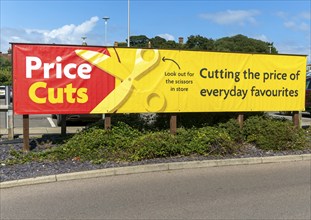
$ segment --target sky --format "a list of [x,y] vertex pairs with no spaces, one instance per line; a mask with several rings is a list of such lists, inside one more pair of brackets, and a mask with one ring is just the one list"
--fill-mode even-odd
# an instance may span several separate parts
[[[9,42],[30,43],[82,44],[82,37],[86,37],[87,45],[113,45],[115,41],[124,43],[128,37],[128,29],[131,36],[144,35],[150,38],[158,36],[178,42],[178,37],[183,37],[185,42],[190,35],[198,35],[215,40],[240,34],[267,42],[273,42],[279,53],[288,54],[299,54],[308,55],[308,62],[311,63],[311,32],[310,28],[311,18],[311,1],[307,0],[244,0],[240,1],[232,0],[223,1],[209,0],[177,0],[173,1],[157,0],[117,0],[113,1],[99,0],[65,0],[61,1],[35,0],[31,1],[25,0],[0,0],[0,50],[5,54],[10,46]],[[103,17],[109,17],[106,25]]]

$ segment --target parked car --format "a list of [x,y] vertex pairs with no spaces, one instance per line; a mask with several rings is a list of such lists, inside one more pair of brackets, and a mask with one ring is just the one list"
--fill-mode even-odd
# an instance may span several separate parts
[[311,76],[309,76],[308,78],[307,76],[306,83],[306,92],[305,103],[305,107],[306,111],[307,111],[311,113]]
[[[69,114],[67,115],[66,116],[66,123],[69,122],[96,122],[102,119],[102,114]],[[52,114],[52,118],[57,120],[57,126],[61,126],[61,115],[59,114]]]

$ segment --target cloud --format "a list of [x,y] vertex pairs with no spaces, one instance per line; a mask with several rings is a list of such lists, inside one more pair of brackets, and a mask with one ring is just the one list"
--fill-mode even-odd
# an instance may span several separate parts
[[298,14],[294,15],[290,15],[280,11],[275,14],[282,19],[284,27],[294,31],[298,31],[309,32],[310,30],[310,25],[311,17],[310,12],[302,12]]
[[174,41],[175,40],[174,36],[171,35],[166,33],[167,34],[160,34],[156,36],[158,36],[167,40],[167,41],[171,40]]
[[301,54],[308,55],[310,60],[311,53],[311,49],[309,45],[307,48],[304,44],[300,44],[296,42],[290,41],[292,42],[283,42],[277,43],[276,48],[277,48],[279,53],[290,54]]
[[283,19],[286,19],[288,15],[288,13],[283,11],[278,11],[277,13],[276,11],[276,16],[277,16]]
[[284,26],[289,29],[296,31],[309,31],[310,29],[310,25],[304,22],[286,21],[288,22],[284,22]]
[[259,40],[266,42],[269,42],[269,40],[267,36],[263,34],[259,35],[257,35],[252,38]]
[[307,20],[311,20],[311,14],[309,10],[308,12],[304,12],[300,13],[300,17]]
[[100,18],[96,16],[78,25],[72,24],[68,24],[58,28],[50,30],[34,29],[21,29],[5,28],[1,28],[1,44],[0,51],[6,52],[9,46],[9,42],[30,43],[48,43],[71,44],[81,44],[82,41],[81,38],[91,32]]
[[208,13],[198,15],[203,19],[209,20],[215,23],[222,25],[229,25],[233,24],[244,25],[247,23],[255,24],[257,22],[256,21],[255,17],[260,14],[260,12],[256,10],[225,10],[227,11],[223,11],[215,13]]

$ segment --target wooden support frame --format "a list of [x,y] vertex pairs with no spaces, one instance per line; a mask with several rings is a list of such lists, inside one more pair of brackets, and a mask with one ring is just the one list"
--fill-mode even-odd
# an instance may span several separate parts
[[237,118],[238,123],[241,129],[243,127],[244,121],[244,114],[240,113],[239,114]]
[[177,115],[176,113],[172,113],[171,115],[170,113],[170,132],[172,135],[176,135],[177,131]]
[[294,126],[294,127],[299,128],[303,127],[302,126],[302,120],[301,116],[302,118],[301,112],[295,111],[293,113],[292,119]]
[[111,128],[111,114],[105,114],[104,125],[105,130],[110,130]]
[[23,151],[25,152],[29,152],[30,148],[29,141],[29,115],[23,115]]
[[62,114],[60,115],[61,119],[60,117],[61,123],[61,135],[64,136],[66,135],[66,118],[67,116]]

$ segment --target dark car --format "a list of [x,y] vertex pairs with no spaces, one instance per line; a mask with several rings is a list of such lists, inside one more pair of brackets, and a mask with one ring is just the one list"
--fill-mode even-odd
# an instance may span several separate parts
[[311,76],[309,76],[308,78],[307,76],[306,83],[306,92],[305,103],[305,107],[306,111],[307,111],[311,113]]
[[[96,122],[102,119],[102,114],[69,114],[67,115],[66,116],[66,122],[88,122],[86,123],[92,122]],[[52,117],[53,118],[57,120],[57,125],[60,126],[61,126],[61,115],[59,114],[53,114]]]

